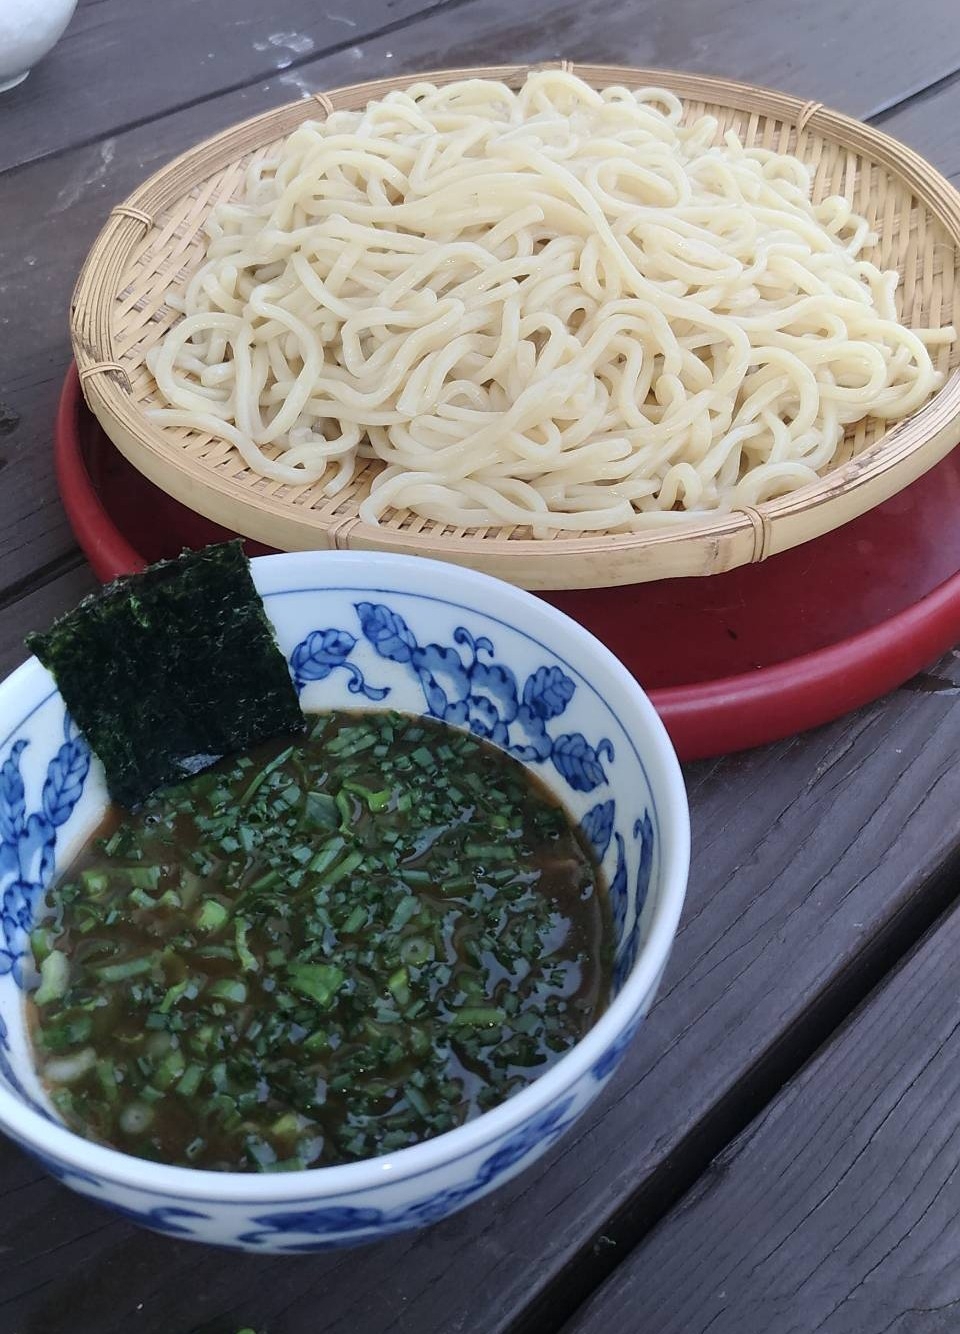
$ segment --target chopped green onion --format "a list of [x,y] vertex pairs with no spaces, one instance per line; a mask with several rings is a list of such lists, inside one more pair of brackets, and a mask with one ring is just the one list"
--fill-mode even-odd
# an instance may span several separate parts
[[[289,1171],[386,1153],[451,1129],[476,1112],[493,1106],[541,1071],[587,1029],[603,981],[577,941],[603,939],[596,913],[608,905],[601,893],[586,904],[581,892],[594,884],[589,863],[560,809],[539,796],[518,765],[479,741],[428,720],[393,714],[326,715],[313,726],[314,741],[232,758],[151,798],[87,851],[71,879],[56,886],[56,924],[36,929],[30,941],[41,976],[35,1033],[40,1070],[81,1057],[82,1074],[50,1091],[68,1125],[136,1153],[201,1168]],[[44,993],[44,964],[59,951],[70,962],[59,993]],[[579,931],[566,932],[567,887],[554,891],[566,859]],[[538,887],[544,867],[549,867],[550,897]]]
[[286,1137],[298,1133],[302,1128],[301,1118],[296,1113],[288,1112],[283,1115],[274,1122],[271,1128],[272,1134],[282,1137]]
[[120,1128],[130,1135],[140,1134],[149,1128],[154,1118],[153,1109],[141,1102],[134,1102],[127,1106],[121,1113],[119,1119]]
[[259,1137],[249,1136],[246,1142],[245,1148],[252,1161],[262,1170],[266,1170],[276,1163],[277,1159],[275,1151],[271,1145]]
[[307,823],[322,828],[336,828],[339,823],[339,813],[333,797],[328,793],[313,791],[308,791],[304,807],[304,818]]
[[484,844],[467,842],[464,851],[466,856],[484,861],[506,861],[515,860],[515,852],[513,848],[495,844]]
[[407,971],[404,966],[392,974],[387,983],[387,987],[400,1006],[404,1006],[409,1002],[410,996]]
[[235,921],[235,936],[237,955],[242,967],[246,971],[255,972],[259,971],[259,965],[248,944],[248,935],[250,928],[250,923],[244,918],[238,917]]
[[115,1103],[119,1096],[119,1091],[116,1068],[113,1059],[105,1058],[98,1061],[96,1067],[97,1078],[108,1102]]
[[96,1055],[92,1047],[88,1047],[73,1055],[54,1059],[47,1062],[44,1073],[51,1083],[61,1085],[75,1083],[96,1066]]
[[50,953],[53,947],[52,942],[53,933],[47,927],[37,927],[30,933],[30,942],[35,964],[39,968]]
[[345,841],[342,837],[338,836],[329,841],[323,848],[311,861],[309,869],[318,874],[323,872],[333,864],[345,846]]
[[385,810],[391,801],[392,789],[388,787],[378,791],[374,791],[360,784],[350,781],[344,781],[343,788],[363,799],[370,811],[375,813]]
[[421,1091],[414,1087],[412,1083],[408,1082],[404,1087],[404,1093],[407,1100],[416,1112],[423,1118],[427,1118],[430,1114],[430,1105]]
[[36,1006],[44,1006],[60,998],[66,993],[69,981],[69,965],[66,955],[58,950],[52,950],[42,962],[40,968],[41,985],[32,997]]
[[128,882],[136,888],[147,890],[154,890],[158,888],[162,870],[157,866],[135,866],[126,869],[124,873]]
[[368,916],[367,909],[359,904],[354,907],[342,928],[344,935],[351,935],[355,933],[366,923]]
[[506,1021],[506,1015],[501,1007],[475,1007],[465,1008],[452,1014],[450,1018],[450,1023],[455,1026],[490,1026],[502,1024]]
[[407,893],[398,903],[390,919],[390,930],[399,931],[411,921],[417,914],[420,908],[420,903],[416,896]]
[[104,845],[104,851],[107,856],[112,856],[119,850],[123,843],[125,838],[125,830],[121,825],[107,840]]
[[288,966],[287,971],[288,984],[296,991],[312,999],[323,1007],[328,1006],[345,980],[345,974],[342,969],[334,965],[324,964],[299,963]]
[[154,966],[155,961],[153,957],[147,956],[128,960],[121,963],[97,966],[91,969],[101,982],[111,983],[125,980],[151,972]]
[[204,1067],[198,1063],[192,1062],[187,1067],[176,1085],[175,1091],[183,1097],[190,1098],[196,1093],[202,1081],[204,1074]]
[[419,936],[405,938],[400,947],[401,957],[406,964],[412,966],[418,966],[435,956],[435,948],[426,938]]
[[404,882],[410,885],[417,885],[424,886],[430,884],[432,879],[430,872],[424,869],[408,868],[401,868],[399,873]]
[[159,1089],[164,1090],[168,1088],[184,1074],[186,1067],[186,1062],[182,1052],[179,1048],[173,1048],[161,1061],[153,1077],[153,1083]]
[[239,799],[238,806],[243,807],[249,804],[269,775],[289,759],[293,749],[292,747],[288,747],[260,770]]
[[197,925],[200,930],[210,932],[220,930],[228,920],[230,915],[228,910],[217,900],[210,898],[205,901],[197,918]]
[[364,860],[364,855],[361,850],[355,849],[334,866],[317,877],[321,883],[331,887],[335,885],[358,868]]
[[247,999],[247,987],[243,982],[230,979],[218,979],[206,989],[206,994],[212,999],[220,999],[235,1004],[243,1004]]
[[354,820],[353,806],[349,798],[345,792],[342,790],[336,794],[335,801],[336,807],[340,814],[340,830],[344,831],[350,828]]

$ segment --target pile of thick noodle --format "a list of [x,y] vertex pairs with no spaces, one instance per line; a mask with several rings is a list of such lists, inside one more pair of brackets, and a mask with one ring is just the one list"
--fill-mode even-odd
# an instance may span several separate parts
[[952,339],[954,330],[907,330],[896,317],[897,276],[859,258],[875,237],[842,197],[811,203],[811,173],[797,158],[743,145],[708,115],[684,126],[678,98],[660,89],[596,91],[568,72],[533,72],[519,90],[479,78],[438,87],[425,83],[295,130],[277,155],[250,166],[240,198],[211,212],[205,260],[188,285],[181,317],[147,359],[167,406],[152,416],[230,441],[256,473],[293,484],[320,483],[332,497],[373,457],[384,464],[360,513],[368,522],[398,508],[456,526],[521,525],[544,537],[561,530],[629,530],[764,501],[810,482],[833,461],[846,427],[867,416],[894,421],[915,411],[941,383],[927,346]]

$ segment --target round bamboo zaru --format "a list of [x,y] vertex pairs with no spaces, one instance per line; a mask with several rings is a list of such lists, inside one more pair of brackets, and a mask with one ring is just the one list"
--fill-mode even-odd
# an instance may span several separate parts
[[[267,155],[299,124],[342,108],[353,108],[423,78],[443,84],[465,77],[488,77],[519,86],[531,67],[498,66],[377,80],[329,91],[256,117],[207,140],[154,175],[111,213],[81,272],[70,312],[74,350],[87,402],[120,452],[163,490],[213,521],[279,549],[360,548],[415,553],[471,566],[532,589],[610,586],[661,578],[712,574],[761,559],[823,534],[885,500],[934,465],[960,440],[960,342],[935,350],[937,364],[950,378],[920,411],[885,432],[879,422],[852,427],[833,466],[817,481],[782,498],[720,516],[695,515],[667,532],[569,535],[536,541],[524,527],[464,529],[393,511],[377,527],[362,523],[357,510],[381,464],[369,461],[346,490],[328,500],[319,485],[295,487],[267,480],[247,468],[231,446],[196,432],[157,426],[143,412],[159,402],[157,388],[145,365],[145,354],[177,318],[165,297],[182,289],[202,258],[202,223],[213,205],[239,192],[244,168],[255,155]],[[710,113],[745,142],[796,154],[814,169],[814,197],[843,193],[869,220],[880,238],[870,258],[901,273],[900,316],[909,326],[940,326],[960,318],[960,194],[919,155],[885,135],[820,105],[749,85],[676,72],[584,65],[574,71],[594,87],[663,85],[682,98],[688,118]]]

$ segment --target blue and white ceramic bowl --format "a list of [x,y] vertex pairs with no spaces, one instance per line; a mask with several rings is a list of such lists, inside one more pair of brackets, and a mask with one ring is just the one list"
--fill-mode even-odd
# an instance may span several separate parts
[[26,933],[44,909],[44,889],[98,822],[107,800],[101,770],[72,726],[48,673],[33,659],[0,685],[0,1127],[66,1185],[160,1232],[253,1251],[302,1252],[365,1242],[440,1219],[497,1188],[534,1161],[570,1127],[609,1079],[652,1002],[677,929],[688,871],[689,825],[684,788],[675,755],[655,711],[632,677],[598,641],[548,604],[494,579],[444,564],[394,555],[313,552],[266,557],[252,562],[256,581],[307,709],[385,707],[441,718],[491,739],[534,769],[576,816],[603,862],[611,891],[617,937],[614,1001],[592,1030],[542,1077],[501,1105],[452,1132],[388,1156],[355,1164],[277,1175],[221,1173],[157,1165],[84,1140],[58,1122],[34,1072],[24,1025],[23,991],[32,984]]

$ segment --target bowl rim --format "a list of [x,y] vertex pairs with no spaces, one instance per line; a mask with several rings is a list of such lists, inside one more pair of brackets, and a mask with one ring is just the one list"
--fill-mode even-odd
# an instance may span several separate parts
[[[499,599],[504,617],[512,607],[521,613],[520,625],[505,618],[504,624],[531,638],[537,620],[586,649],[611,684],[627,691],[646,746],[657,761],[655,774],[647,770],[661,838],[661,873],[647,937],[620,991],[594,1026],[545,1073],[492,1109],[454,1129],[382,1157],[280,1174],[225,1172],[156,1163],[89,1140],[33,1110],[0,1084],[0,1128],[29,1150],[54,1160],[64,1171],[143,1193],[215,1205],[260,1205],[307,1200],[319,1201],[407,1183],[484,1149],[562,1098],[641,1016],[668,960],[685,898],[690,852],[689,810],[680,765],[663,724],[642,688],[614,654],[569,616],[525,591],[488,575],[435,560],[389,552],[305,551],[252,558],[251,563],[260,593],[266,601],[303,567],[354,569],[361,584],[378,588],[377,574],[408,586],[381,590],[422,597],[421,578],[429,573],[452,581],[451,594],[476,597],[479,615],[496,615],[489,603]],[[0,682],[0,717],[7,696],[23,691],[33,698],[34,708],[50,696],[50,676],[33,657]],[[630,728],[623,724],[638,759],[641,753]],[[562,661],[565,655],[550,647],[547,651]]]

